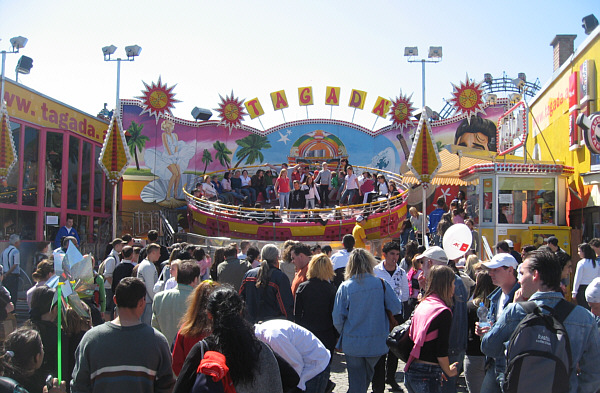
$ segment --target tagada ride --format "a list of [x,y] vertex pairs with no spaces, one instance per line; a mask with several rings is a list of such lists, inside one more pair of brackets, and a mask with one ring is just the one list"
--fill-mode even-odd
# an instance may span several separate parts
[[373,168],[353,166],[373,173],[383,173],[388,182],[393,179],[398,188],[399,194],[388,198],[378,198],[369,203],[358,204],[318,209],[282,209],[278,206],[261,208],[244,207],[227,204],[196,197],[185,191],[188,209],[189,232],[208,237],[224,237],[253,240],[280,241],[290,240],[305,241],[340,241],[344,235],[351,234],[356,222],[356,217],[361,215],[367,219],[363,225],[368,241],[399,236],[402,223],[407,215],[407,205],[406,198],[409,190],[403,184],[401,175]]

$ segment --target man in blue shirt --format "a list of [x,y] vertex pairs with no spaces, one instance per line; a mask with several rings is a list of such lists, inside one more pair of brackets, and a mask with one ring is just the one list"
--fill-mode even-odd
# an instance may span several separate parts
[[[496,358],[503,357],[506,346],[511,336],[521,321],[527,314],[521,305],[517,301],[529,300],[534,302],[540,307],[545,305],[554,308],[563,297],[560,287],[560,282],[562,270],[557,256],[547,251],[533,251],[519,267],[521,275],[519,281],[522,289],[515,294],[515,303],[508,305],[492,328],[482,339],[481,350],[488,356]],[[600,334],[593,316],[589,311],[580,306],[576,306],[563,323],[570,341],[572,360],[572,365],[569,392],[590,393],[596,392],[600,383]]]
[[82,244],[80,238],[76,230],[73,226],[73,218],[67,217],[65,226],[61,227],[58,232],[55,238],[54,245],[55,249],[61,247],[61,242],[62,238],[68,236],[74,236],[77,240],[78,244]]
[[436,233],[438,224],[440,221],[442,216],[446,211],[444,210],[445,204],[445,200],[443,197],[439,197],[436,204],[438,207],[429,214],[429,223],[428,225],[429,231],[432,235]]

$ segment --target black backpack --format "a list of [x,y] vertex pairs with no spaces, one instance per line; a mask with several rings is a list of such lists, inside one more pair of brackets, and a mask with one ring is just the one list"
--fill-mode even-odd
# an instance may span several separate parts
[[[507,369],[504,389],[504,393],[546,393],[563,393],[569,391],[569,383],[572,366],[572,358],[569,338],[563,323],[575,306],[562,298],[554,308],[546,306],[539,307],[533,302],[519,302],[527,314],[519,324],[510,339],[507,349]],[[541,308],[547,310],[549,314],[542,312]]]

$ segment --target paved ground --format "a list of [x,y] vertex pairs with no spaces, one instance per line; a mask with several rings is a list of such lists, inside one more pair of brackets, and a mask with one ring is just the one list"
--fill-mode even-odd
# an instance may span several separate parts
[[[345,359],[343,354],[335,353],[333,359],[331,367],[331,374],[330,378],[336,385],[333,392],[336,393],[346,393],[348,390],[348,382]],[[404,374],[402,371],[404,368],[404,363],[400,361],[396,375],[396,380],[404,389],[403,379],[404,381]],[[464,393],[468,392],[465,384],[464,377],[460,377],[457,391],[460,393]],[[389,385],[385,385],[389,392],[390,390]]]

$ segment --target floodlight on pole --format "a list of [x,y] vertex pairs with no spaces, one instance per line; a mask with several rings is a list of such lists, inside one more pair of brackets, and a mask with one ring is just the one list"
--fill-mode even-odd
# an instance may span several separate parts
[[417,59],[414,57],[418,56],[418,47],[405,47],[404,56],[408,57],[407,61],[412,63],[415,62],[420,62],[422,65],[422,106],[425,107],[425,63],[439,63],[442,59],[442,46],[429,46],[428,59],[423,58],[421,59]]
[[19,35],[18,37],[14,37],[9,40],[13,50],[7,51],[5,50],[1,51],[2,57],[1,63],[0,86],[0,107],[2,106],[4,101],[5,79],[5,69],[6,55],[12,53],[18,53],[20,49],[24,48],[28,41],[28,39]]

